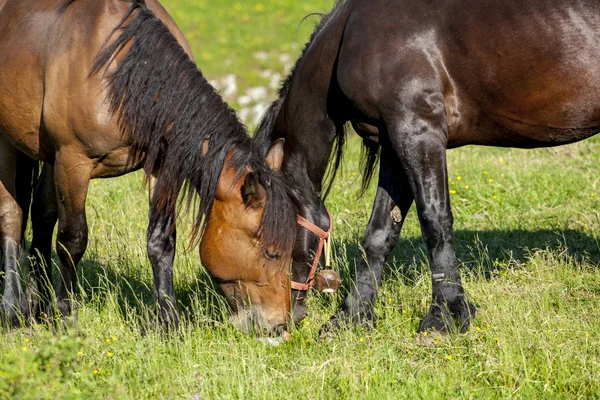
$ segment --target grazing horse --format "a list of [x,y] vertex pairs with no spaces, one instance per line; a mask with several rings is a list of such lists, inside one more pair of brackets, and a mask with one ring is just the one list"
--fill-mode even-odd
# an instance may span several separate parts
[[[412,0],[340,0],[320,22],[259,127],[257,137],[265,150],[277,138],[286,138],[282,170],[295,195],[302,216],[325,230],[330,223],[323,201],[324,176],[331,157],[335,174],[341,158],[345,124],[350,121],[367,146],[363,185],[367,184],[379,156],[380,172],[375,204],[362,244],[366,256],[357,268],[355,280],[340,310],[330,319],[330,326],[338,326],[341,320],[370,324],[374,317],[374,304],[384,262],[396,244],[402,223],[414,200],[431,264],[432,304],[418,331],[466,331],[476,311],[465,295],[454,250],[451,206],[448,188],[446,149],[471,144],[526,148],[560,145],[588,138],[600,130],[600,2],[591,0],[475,0],[418,1]],[[292,279],[302,282],[308,280],[312,253],[317,246],[316,236],[299,227],[293,255]],[[304,293],[294,290],[294,315],[297,320],[305,314]]]
[[0,311],[14,324],[30,311],[20,281],[18,265],[24,214],[28,211],[33,160],[44,162],[43,178],[36,187],[32,209],[33,238],[32,255],[38,255],[32,266],[40,301],[47,306],[51,298],[50,252],[53,228],[58,219],[57,251],[61,264],[61,279],[56,295],[56,306],[63,316],[71,314],[77,277],[76,267],[85,250],[88,236],[85,207],[89,179],[119,176],[143,167],[150,181],[150,205],[147,249],[153,271],[154,291],[161,319],[166,326],[178,325],[179,319],[173,285],[177,196],[184,195],[190,207],[198,195],[200,199],[191,240],[199,243],[203,264],[220,285],[234,313],[232,321],[246,332],[255,328],[268,333],[282,333],[290,310],[289,262],[295,233],[294,209],[277,171],[283,159],[281,140],[263,158],[232,109],[228,107],[196,67],[186,40],[169,15],[155,0],[45,0],[0,0],[0,177],[0,241],[5,271],[5,285]]

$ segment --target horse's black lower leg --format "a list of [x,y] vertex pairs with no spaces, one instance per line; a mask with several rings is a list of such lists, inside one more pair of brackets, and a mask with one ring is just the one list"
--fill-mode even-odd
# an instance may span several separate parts
[[37,313],[47,312],[53,296],[51,254],[52,238],[55,225],[58,218],[58,211],[55,190],[54,177],[52,167],[44,165],[40,179],[38,181],[34,191],[34,197],[31,209],[32,219],[32,240],[29,257],[34,277],[35,295],[39,303],[37,308]]
[[149,222],[147,233],[147,250],[149,259],[151,263],[153,272],[154,294],[161,322],[166,329],[177,328],[180,322],[173,282],[173,268],[176,246],[176,241],[175,218],[173,215],[156,215],[156,208],[157,194],[155,191],[156,173],[150,177],[150,199]]
[[174,221],[173,216],[162,218],[157,218],[154,214],[155,209],[151,206],[150,213],[150,221],[147,233],[147,248],[148,254],[153,270],[154,294],[157,302],[161,321],[167,329],[173,328],[177,328],[179,324],[179,317],[173,283],[173,267],[176,245],[176,232],[173,225]]
[[394,153],[388,148],[382,148],[378,188],[371,216],[362,243],[364,251],[364,256],[357,268],[353,284],[340,310],[332,317],[330,324],[335,327],[345,320],[357,323],[368,323],[374,321],[374,306],[381,280],[382,270],[388,256],[395,247],[405,217],[412,203],[413,198],[410,186]]
[[[419,331],[433,330],[446,333],[453,330],[453,321],[457,324],[460,331],[466,331],[474,315],[476,309],[466,298],[463,288],[454,249],[453,238],[453,220],[448,189],[446,161],[446,128],[443,97],[431,95],[425,99],[406,98],[404,104],[417,104],[421,106],[418,112],[404,111],[404,117],[387,121],[390,140],[404,168],[415,199],[423,236],[428,249],[432,276],[432,304],[429,312],[419,327]],[[418,113],[427,113],[422,116]]]
[[16,171],[16,150],[9,144],[0,140],[0,185],[0,253],[2,257],[1,262],[4,266],[4,291],[0,305],[0,318],[5,319],[11,326],[18,326],[26,315],[27,307],[21,284],[21,280],[19,268],[19,262],[21,249],[22,219],[22,211],[16,199],[16,187],[15,183]]

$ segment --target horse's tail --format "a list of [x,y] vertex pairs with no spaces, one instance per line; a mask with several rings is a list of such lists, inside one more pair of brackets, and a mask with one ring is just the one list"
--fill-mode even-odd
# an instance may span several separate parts
[[19,152],[17,156],[16,181],[16,199],[22,211],[21,245],[25,245],[25,232],[29,217],[30,208],[32,200],[34,187],[39,176],[40,164],[39,162],[30,158],[23,153]]
[[380,150],[381,147],[379,143],[374,142],[370,140],[363,140],[362,151],[360,161],[360,168],[362,172],[362,177],[360,194],[361,196],[365,193],[368,188],[374,174],[375,169],[379,162]]

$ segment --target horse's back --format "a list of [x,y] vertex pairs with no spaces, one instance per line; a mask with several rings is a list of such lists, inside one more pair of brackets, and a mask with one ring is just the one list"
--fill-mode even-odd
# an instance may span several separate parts
[[406,0],[368,2],[349,0],[352,12],[344,33],[344,42],[340,51],[338,73],[341,90],[351,98],[360,98],[369,117],[379,119],[398,99],[398,93],[425,86],[426,91],[441,91],[444,95],[450,145],[458,145],[472,143],[529,146],[559,144],[590,136],[600,125],[600,1],[516,0],[415,2]]

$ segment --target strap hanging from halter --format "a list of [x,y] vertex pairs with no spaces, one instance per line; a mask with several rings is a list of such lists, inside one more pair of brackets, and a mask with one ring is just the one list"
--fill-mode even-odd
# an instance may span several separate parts
[[331,213],[327,210],[329,218],[329,227],[326,232],[313,223],[299,215],[297,215],[297,223],[316,235],[319,239],[318,245],[308,278],[306,283],[302,283],[291,281],[291,287],[293,289],[303,291],[307,291],[314,283],[314,278],[323,249],[325,249],[325,264],[328,269],[331,265],[331,240],[332,218]]

